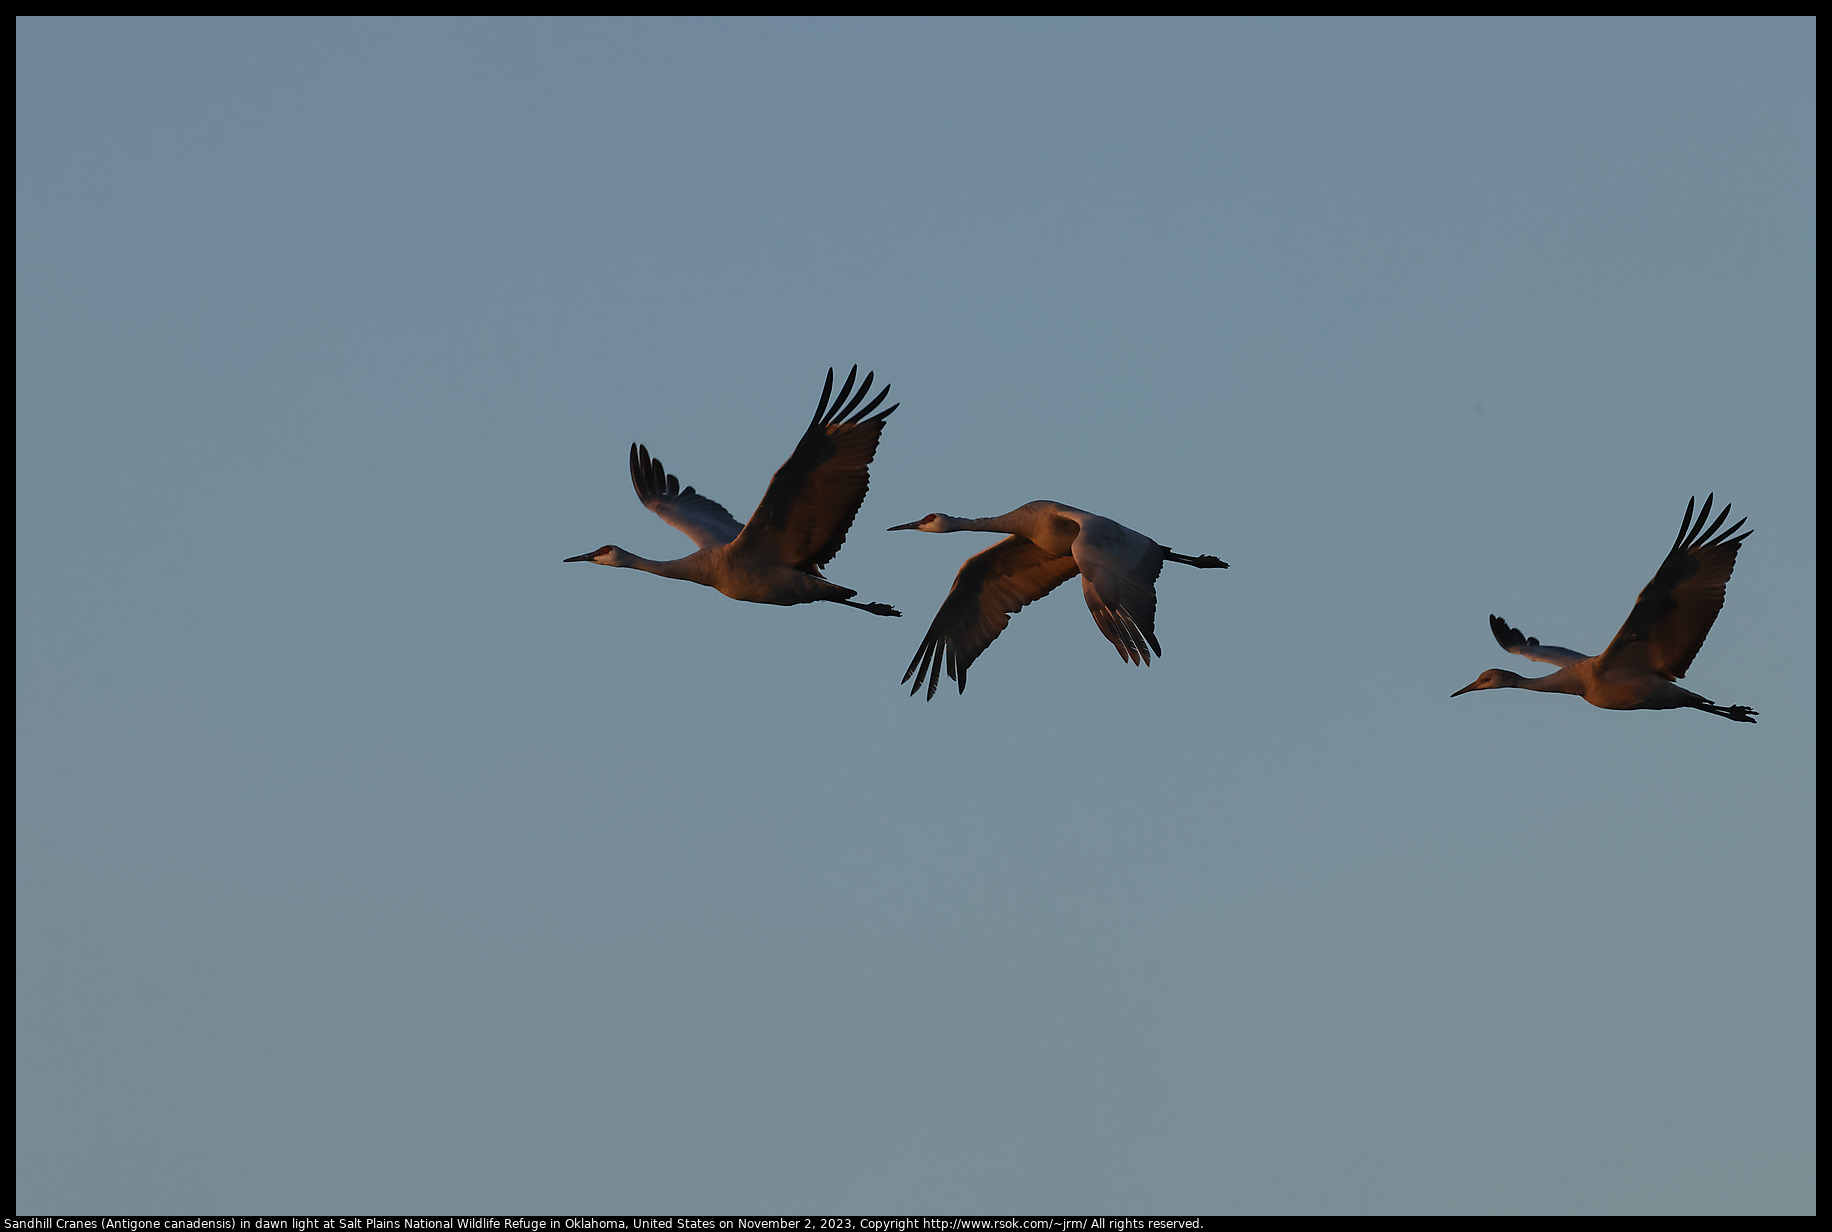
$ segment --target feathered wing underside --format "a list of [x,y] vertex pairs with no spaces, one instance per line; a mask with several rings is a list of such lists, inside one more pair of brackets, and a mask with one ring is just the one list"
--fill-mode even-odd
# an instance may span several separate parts
[[899,404],[877,410],[890,391],[888,386],[866,402],[875,375],[869,372],[855,394],[856,365],[836,396],[832,396],[834,375],[831,369],[813,419],[789,459],[779,468],[734,547],[739,552],[756,551],[814,575],[838,553],[869,487],[868,471],[887,418]]
[[1097,627],[1123,658],[1137,665],[1149,665],[1152,654],[1163,655],[1155,634],[1155,583],[1164,565],[1164,551],[1157,543],[1108,519],[1084,519],[1073,550],[1082,578],[1083,594]]
[[1706,530],[1714,497],[1710,494],[1694,521],[1694,501],[1690,501],[1678,535],[1660,569],[1640,594],[1627,620],[1600,658],[1602,670],[1653,670],[1671,679],[1683,679],[1723,606],[1726,583],[1731,575],[1742,540],[1752,532],[1737,533],[1746,518],[1719,532],[1731,511],[1728,503]]
[[1540,644],[1537,639],[1524,636],[1520,630],[1509,625],[1499,617],[1491,615],[1489,621],[1493,635],[1503,649],[1531,660],[1565,666],[1569,666],[1590,657],[1580,652],[1563,647]]
[[915,676],[912,697],[927,684],[927,698],[934,698],[943,668],[963,693],[967,669],[1007,626],[1011,615],[1047,594],[1079,571],[1074,557],[1051,554],[1024,537],[1013,535],[965,561],[902,680],[907,683]]
[[686,534],[699,548],[715,547],[731,542],[742,531],[742,526],[722,505],[697,492],[690,486],[683,488],[676,476],[666,473],[664,466],[642,446],[633,443],[630,455],[630,472],[635,490],[643,504],[667,523]]

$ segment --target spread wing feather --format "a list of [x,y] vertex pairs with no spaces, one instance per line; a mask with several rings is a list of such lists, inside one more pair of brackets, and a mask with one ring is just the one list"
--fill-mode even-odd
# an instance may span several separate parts
[[1156,581],[1164,567],[1164,549],[1146,537],[1106,518],[1085,518],[1073,549],[1081,573],[1083,594],[1097,627],[1123,658],[1137,665],[1149,665],[1152,654],[1163,655],[1155,635]]
[[1010,616],[1078,573],[1075,557],[1051,554],[1024,537],[1013,535],[965,561],[902,681],[908,683],[914,675],[913,696],[927,684],[927,698],[934,698],[943,666],[963,694],[967,669],[1008,625]]
[[1489,620],[1493,635],[1503,649],[1531,660],[1567,666],[1581,661],[1589,657],[1577,651],[1562,647],[1540,644],[1537,639],[1524,636],[1519,629],[1511,627],[1503,620],[1491,614]]
[[900,404],[877,410],[889,393],[888,385],[867,403],[866,399],[875,375],[869,372],[855,394],[856,364],[837,395],[831,398],[834,376],[831,368],[813,419],[790,457],[773,476],[767,491],[733,546],[740,553],[756,551],[815,575],[838,553],[869,487],[868,471],[887,418]]
[[632,444],[630,456],[630,472],[635,490],[643,504],[670,525],[683,532],[701,549],[723,545],[736,538],[743,528],[722,505],[698,493],[690,486],[683,488],[676,476],[667,473],[660,460],[651,456],[643,445]]
[[1731,508],[1728,504],[1706,530],[1714,496],[1709,494],[1695,521],[1691,499],[1676,540],[1653,579],[1645,586],[1625,623],[1600,658],[1603,670],[1646,667],[1673,679],[1683,678],[1718,616],[1741,543],[1752,531],[1736,534],[1747,518],[1720,532]]

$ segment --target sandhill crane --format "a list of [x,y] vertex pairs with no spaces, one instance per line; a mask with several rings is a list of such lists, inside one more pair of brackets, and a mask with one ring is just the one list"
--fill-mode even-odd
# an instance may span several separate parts
[[865,404],[875,374],[869,373],[855,395],[856,364],[837,396],[832,398],[834,374],[830,368],[815,416],[788,460],[777,470],[749,522],[741,526],[723,506],[681,483],[641,446],[633,443],[629,460],[632,480],[641,503],[695,542],[700,550],[678,560],[652,561],[612,545],[566,560],[635,569],[707,585],[736,600],[781,605],[829,601],[884,616],[902,615],[888,604],[851,602],[857,592],[825,580],[819,570],[838,553],[868,488],[868,472],[886,419],[900,404],[876,411],[889,393],[888,385]]
[[1110,519],[1051,501],[1032,501],[1006,514],[988,518],[955,518],[936,513],[889,530],[913,529],[934,533],[987,530],[1011,536],[965,561],[902,681],[915,677],[912,696],[927,682],[927,698],[934,697],[945,658],[947,674],[964,694],[966,670],[1006,627],[1011,615],[1077,574],[1095,623],[1125,660],[1146,666],[1161,649],[1155,635],[1155,583],[1166,560],[1201,568],[1228,568],[1214,556],[1183,556]]
[[1503,649],[1535,661],[1560,664],[1560,670],[1544,677],[1526,678],[1504,669],[1490,669],[1452,696],[1478,690],[1512,688],[1578,695],[1599,708],[1620,710],[1694,708],[1735,721],[1754,723],[1757,712],[1745,706],[1720,706],[1673,683],[1685,675],[1719,613],[1740,544],[1751,532],[1736,535],[1746,518],[1718,534],[1731,509],[1728,503],[1709,529],[1702,529],[1711,512],[1713,496],[1709,495],[1695,522],[1691,499],[1678,535],[1657,573],[1640,594],[1628,618],[1604,653],[1593,657],[1562,647],[1542,645],[1492,614],[1489,619],[1492,632]]

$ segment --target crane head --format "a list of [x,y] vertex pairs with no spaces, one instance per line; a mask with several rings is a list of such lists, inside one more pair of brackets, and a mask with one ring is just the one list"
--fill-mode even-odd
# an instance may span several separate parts
[[1489,669],[1481,674],[1475,681],[1452,694],[1453,697],[1472,691],[1509,687],[1518,687],[1523,678],[1516,673],[1502,669]]
[[887,528],[892,531],[910,529],[939,533],[949,530],[948,524],[951,520],[944,515],[937,513],[932,513],[917,521]]
[[596,551],[565,559],[562,563],[589,562],[615,567],[620,563],[619,559],[623,550],[613,545],[605,545]]

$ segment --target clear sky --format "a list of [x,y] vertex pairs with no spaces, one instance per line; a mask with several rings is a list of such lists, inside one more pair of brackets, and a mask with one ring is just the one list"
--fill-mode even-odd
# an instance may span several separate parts
[[[18,1208],[25,1211],[1804,1213],[1814,1208],[1814,23],[1767,21],[57,21],[18,25]],[[907,615],[739,604],[699,586],[560,561],[611,542],[652,557],[692,548],[636,502],[624,457],[635,440],[743,519],[807,422],[827,369],[857,363],[894,387],[871,492],[830,577]],[[979,517],[1042,497],[1088,508],[1233,569],[1163,576],[1156,665],[1121,663],[1069,586],[1016,617],[958,694],[913,701],[897,682],[961,560],[991,538],[883,533],[932,511]],[[1494,665],[1542,672],[1493,644],[1491,611],[1546,641],[1600,651],[1671,543],[1687,500],[1714,490],[1755,528],[1688,687],[1762,712],[1754,727],[1695,712],[1619,713],[1523,692],[1448,695]]]

